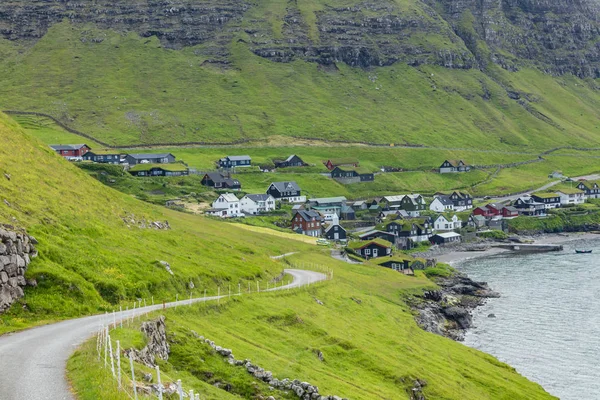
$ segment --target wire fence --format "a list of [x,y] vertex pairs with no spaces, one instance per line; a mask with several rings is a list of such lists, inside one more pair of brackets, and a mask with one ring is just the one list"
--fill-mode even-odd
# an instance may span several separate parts
[[[216,301],[219,306],[222,300],[226,300],[234,296],[240,296],[254,293],[282,291],[291,292],[309,288],[325,281],[332,280],[334,275],[333,270],[323,265],[305,262],[286,263],[294,268],[320,272],[322,276],[315,277],[309,274],[304,282],[295,283],[283,275],[281,279],[266,283],[262,288],[258,280],[255,285],[249,282],[247,288],[239,284],[232,289],[230,283],[225,287],[217,286],[216,290],[217,296],[207,296],[207,289],[195,291],[200,294],[194,297],[194,291],[190,291],[189,299],[180,300],[177,294],[175,302],[155,305],[153,296],[149,301],[151,306],[147,305],[146,299],[139,299],[133,303],[131,309],[127,305],[125,310],[120,306],[119,311],[115,310],[111,313],[106,312],[102,322],[96,335],[96,361],[101,364],[108,376],[114,380],[117,390],[131,399],[156,399],[163,400],[166,396],[170,399],[176,399],[201,400],[200,394],[184,387],[181,379],[173,380],[169,378],[164,381],[165,375],[161,376],[160,366],[156,366],[151,372],[144,372],[148,367],[136,365],[132,357],[122,357],[124,351],[119,340],[114,339],[111,334],[115,329],[133,326],[136,322],[140,323],[143,317],[148,321],[148,314],[161,309],[183,306],[190,306],[194,303]],[[139,379],[140,374],[146,375],[147,379]]]

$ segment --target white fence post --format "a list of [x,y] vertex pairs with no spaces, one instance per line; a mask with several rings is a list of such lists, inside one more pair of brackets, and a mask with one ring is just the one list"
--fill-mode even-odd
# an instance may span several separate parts
[[189,397],[190,399],[194,399],[194,392],[195,391],[191,390],[189,392]]
[[133,323],[135,312],[136,304],[134,301],[131,317],[131,323]]
[[159,400],[162,400],[163,398],[163,390],[161,381],[160,370],[159,366],[157,364],[156,368],[157,376],[158,392],[158,396]]
[[134,370],[134,366],[132,358],[129,358],[130,363],[130,367],[131,371],[133,388],[134,394],[134,399],[136,400],[138,399],[137,394],[137,388],[136,383]]
[[117,328],[116,319],[116,313],[114,309],[113,312],[113,329],[116,329]]
[[118,387],[120,391],[122,387],[121,371],[120,354],[120,341],[118,340],[116,341],[117,347],[116,355],[117,369],[117,373]]
[[189,303],[191,306],[192,302],[192,291],[190,291],[190,298]]
[[177,380],[178,391],[179,399],[179,400],[183,400],[184,398],[182,383],[182,381],[181,380]]
[[104,344],[104,362],[106,368],[108,365],[107,359],[108,355],[108,325],[104,330],[104,336],[103,334]]
[[200,400],[200,395],[198,394],[195,395],[195,400]]
[[111,370],[113,377],[116,377],[115,370],[114,359],[113,355],[112,342],[109,333],[108,338],[108,340],[110,356],[111,366]]
[[208,290],[204,289],[204,303],[206,306],[207,291]]

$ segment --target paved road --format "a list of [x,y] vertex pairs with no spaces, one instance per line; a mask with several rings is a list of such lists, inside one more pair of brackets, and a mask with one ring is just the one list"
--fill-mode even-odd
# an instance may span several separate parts
[[[108,318],[104,315],[92,316],[65,321],[12,334],[0,336],[0,400],[75,400],[69,389],[65,374],[67,360],[76,348],[98,331],[102,324],[112,322],[113,318],[111,313]],[[271,290],[279,290],[302,286],[327,279],[325,274],[310,271],[289,269],[284,271],[293,276],[294,280],[291,284]],[[161,309],[163,305],[154,305],[135,310],[135,315]],[[132,316],[133,310],[116,313],[117,321]],[[167,303],[167,307],[189,304],[190,300],[183,300],[178,302]],[[192,299],[192,302],[202,302],[204,298]],[[205,300],[217,300],[215,296]]]

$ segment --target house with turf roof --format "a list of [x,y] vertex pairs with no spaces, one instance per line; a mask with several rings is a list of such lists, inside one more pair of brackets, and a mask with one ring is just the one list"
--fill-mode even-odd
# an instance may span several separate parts
[[337,181],[343,184],[348,184],[374,181],[374,174],[370,171],[365,168],[361,167],[343,166],[336,166],[331,172],[331,177]]
[[89,150],[91,151],[86,152],[82,157],[84,161],[89,161],[97,163],[120,164],[121,160],[121,156],[120,153],[116,153],[112,151],[94,150],[95,151]]
[[183,164],[179,163],[174,163],[172,164],[138,164],[129,169],[129,173],[134,176],[141,177],[156,177],[160,176],[167,177],[182,176],[189,175],[189,171],[188,167]]
[[392,254],[392,243],[385,240],[377,238],[369,241],[360,241],[350,242],[347,247],[356,254],[364,258],[373,258],[389,256]]
[[414,275],[414,271],[411,266],[416,260],[408,256],[395,255],[385,258],[379,258],[375,263],[380,266],[394,270],[402,273],[406,275]]
[[583,191],[584,193],[585,198],[600,198],[600,185],[598,181],[583,181],[578,183],[577,187],[578,189]]
[[467,172],[471,170],[471,166],[462,160],[445,160],[441,165],[439,169],[439,173],[454,173]]
[[364,241],[372,240],[377,238],[386,240],[387,241],[391,243],[395,243],[396,238],[394,234],[392,233],[379,230],[372,230],[358,234],[358,236],[359,240]]
[[334,158],[323,161],[323,163],[327,168],[327,169],[331,171],[336,167],[340,166],[349,167],[358,167],[359,163],[358,159],[350,157],[347,157],[343,158]]
[[531,194],[531,197],[535,202],[542,203],[545,209],[551,209],[560,207],[561,204],[560,195],[556,193],[538,193]]
[[556,191],[556,193],[560,196],[560,205],[563,206],[583,204],[585,201],[585,192],[582,190],[574,188],[563,188]]

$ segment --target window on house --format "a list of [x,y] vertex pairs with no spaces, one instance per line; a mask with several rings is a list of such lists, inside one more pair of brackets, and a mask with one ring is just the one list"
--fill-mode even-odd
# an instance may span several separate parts
[[366,255],[370,255],[370,249],[366,249],[364,250],[365,254]]

